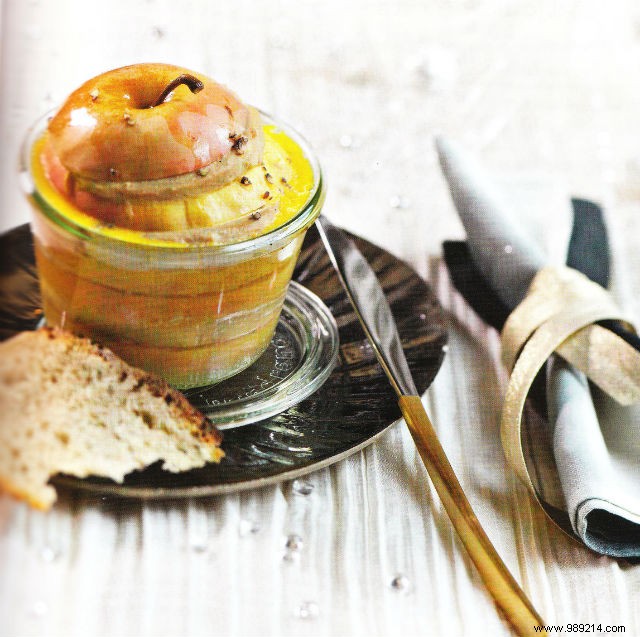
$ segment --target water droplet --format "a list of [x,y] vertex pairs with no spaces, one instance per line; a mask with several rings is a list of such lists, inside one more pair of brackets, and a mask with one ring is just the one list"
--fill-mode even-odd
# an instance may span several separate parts
[[411,586],[411,582],[405,575],[401,574],[397,574],[390,582],[390,587],[394,590],[400,592],[408,592]]
[[292,563],[299,562],[300,560],[300,553],[296,551],[292,551],[288,550],[284,553],[282,560],[288,563]]
[[305,601],[298,606],[295,611],[295,614],[298,618],[307,620],[311,619],[315,619],[319,614],[319,608],[318,604],[312,601]]
[[300,558],[300,553],[304,544],[302,537],[296,534],[291,534],[286,538],[285,546],[286,550],[283,556],[283,560],[287,562],[297,562]]
[[287,540],[285,546],[288,550],[294,551],[298,551],[302,549],[303,545],[304,545],[302,537],[296,534],[292,534],[287,537]]
[[198,539],[191,542],[191,550],[195,553],[200,554],[204,553],[208,550],[209,546],[207,539]]
[[457,75],[457,62],[454,53],[450,50],[444,48],[436,47],[424,52],[416,58],[409,62],[409,66],[413,67],[416,77],[420,83],[431,89],[438,91],[443,91],[452,88],[456,81]]
[[394,195],[389,199],[389,204],[392,208],[399,209],[407,209],[410,205],[410,201],[407,197],[400,195]]
[[62,553],[60,549],[52,546],[46,546],[41,549],[40,553],[40,557],[44,562],[51,563],[55,561],[60,557]]
[[34,617],[42,617],[47,613],[48,609],[48,605],[43,601],[38,601],[33,604],[29,611],[29,614]]
[[446,353],[449,351],[449,345],[446,344],[442,346],[442,350],[445,354]]
[[245,537],[250,535],[254,535],[260,532],[260,526],[257,522],[249,520],[241,520],[239,528],[239,533],[241,537]]
[[427,317],[425,313],[420,313],[419,317],[421,321],[422,320],[426,320]]
[[314,486],[310,483],[303,480],[295,479],[292,486],[294,493],[300,495],[307,496],[311,494],[314,490]]
[[513,252],[513,246],[509,244],[508,244],[503,247],[505,254],[512,254]]

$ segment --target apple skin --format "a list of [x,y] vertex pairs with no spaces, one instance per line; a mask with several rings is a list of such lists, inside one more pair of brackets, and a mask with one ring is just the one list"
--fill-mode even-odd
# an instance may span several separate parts
[[[234,93],[212,79],[177,66],[157,63],[146,63],[122,67],[102,74],[90,80],[74,91],[51,121],[48,128],[53,150],[61,165],[73,176],[96,182],[136,182],[174,177],[200,170],[233,154],[241,155],[260,135],[253,109],[243,104]],[[186,73],[194,76],[204,84],[204,88],[195,94],[186,85],[180,85],[172,91],[164,102],[153,105],[166,87],[179,76]]]

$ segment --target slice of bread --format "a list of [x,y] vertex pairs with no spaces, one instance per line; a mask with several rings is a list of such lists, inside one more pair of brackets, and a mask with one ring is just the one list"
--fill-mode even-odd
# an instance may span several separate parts
[[57,472],[85,478],[90,475],[108,477],[120,483],[126,474],[162,459],[164,470],[177,472],[219,461],[224,454],[219,446],[223,437],[209,420],[188,403],[183,395],[169,387],[163,380],[128,365],[110,351],[58,329],[43,328],[34,332],[24,332],[0,344],[0,488],[41,509],[48,509],[56,499],[55,489],[47,483]]

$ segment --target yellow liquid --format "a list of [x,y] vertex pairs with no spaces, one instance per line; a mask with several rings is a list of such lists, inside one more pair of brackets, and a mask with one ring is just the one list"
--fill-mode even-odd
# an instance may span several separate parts
[[[265,207],[276,209],[276,213],[266,226],[261,227],[260,234],[265,234],[283,225],[301,210],[311,194],[314,183],[313,170],[299,145],[284,132],[272,125],[265,125],[265,141],[263,163],[243,173],[250,183],[243,185],[238,178],[216,190],[197,197],[153,202],[147,205],[143,202],[134,203],[134,213],[144,219],[121,224],[106,224],[100,219],[82,210],[50,183],[40,160],[46,137],[42,137],[34,144],[32,158],[32,173],[36,189],[47,204],[78,226],[111,238],[146,245],[170,247],[188,247],[189,244],[174,238],[169,239],[153,234],[155,230],[178,231],[189,228],[213,228],[232,219],[247,217]],[[167,220],[166,227],[158,227],[153,217],[161,216]],[[139,225],[141,229],[131,229],[131,225]]]
[[[75,236],[45,215],[37,204],[33,226],[37,261],[45,314],[50,325],[61,325],[73,332],[90,337],[113,350],[131,364],[159,374],[179,388],[198,386],[221,380],[244,369],[262,353],[271,340],[305,233],[300,231],[286,243],[246,253],[241,258],[210,260],[212,245],[191,245],[138,230],[105,226],[103,222],[83,212],[48,182],[39,160],[42,139],[33,146],[33,176],[39,195],[53,208],[75,224],[104,238],[98,251],[91,240]],[[307,202],[314,185],[314,173],[301,148],[281,130],[267,126],[264,166],[257,166],[246,173],[252,186],[242,185],[238,180],[204,196],[212,207],[232,207],[232,215],[266,203],[262,196],[267,188],[277,204],[277,213],[263,232],[269,232],[298,214]],[[116,240],[112,250],[109,239]]]

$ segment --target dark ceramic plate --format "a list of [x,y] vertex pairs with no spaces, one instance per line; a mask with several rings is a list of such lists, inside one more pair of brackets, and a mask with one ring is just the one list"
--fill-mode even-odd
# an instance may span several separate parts
[[[395,396],[367,341],[324,251],[314,227],[307,234],[293,279],[323,300],[335,318],[339,329],[340,348],[337,364],[323,385],[311,396],[275,416],[226,431],[223,446],[226,456],[221,463],[179,474],[164,472],[158,464],[127,476],[123,484],[97,478],[78,479],[61,475],[55,479],[55,484],[116,496],[139,498],[189,497],[237,491],[295,478],[340,460],[371,443],[400,417]],[[407,358],[419,392],[424,392],[432,382],[442,362],[447,338],[442,311],[432,291],[412,269],[382,249],[358,237],[353,238],[378,275],[394,314]],[[41,318],[40,302],[30,228],[26,224],[0,236],[0,338],[4,339],[18,331],[35,328]]]

